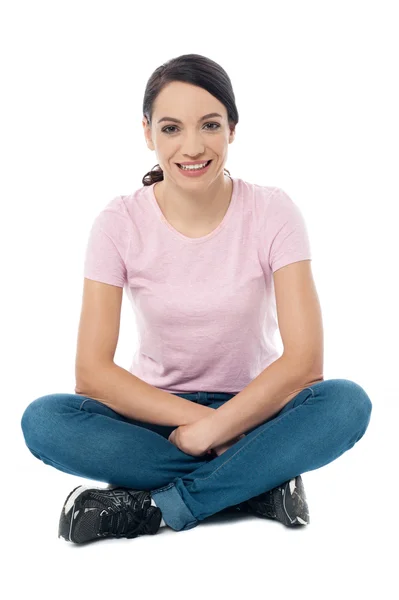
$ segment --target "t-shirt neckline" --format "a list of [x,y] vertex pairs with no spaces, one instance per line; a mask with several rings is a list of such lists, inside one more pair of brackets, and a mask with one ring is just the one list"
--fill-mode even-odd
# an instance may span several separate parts
[[231,177],[233,184],[231,200],[227,210],[222,220],[216,228],[207,235],[195,238],[188,237],[180,232],[172,226],[163,214],[159,206],[154,192],[154,188],[157,182],[155,182],[149,186],[150,200],[158,216],[162,222],[174,235],[176,237],[188,243],[200,243],[209,240],[219,233],[226,225],[235,209],[235,205],[238,194],[238,189],[239,183],[237,178]]

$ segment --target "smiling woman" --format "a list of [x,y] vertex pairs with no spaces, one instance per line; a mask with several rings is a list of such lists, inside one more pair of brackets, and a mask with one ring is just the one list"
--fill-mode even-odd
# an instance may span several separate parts
[[[143,107],[143,124],[148,147],[156,152],[160,163],[143,177],[143,186],[163,181],[167,176],[171,195],[182,182],[181,175],[196,180],[201,187],[203,194],[215,191],[215,179],[221,186],[224,179],[223,174],[225,164],[228,146],[234,139],[236,126],[239,120],[233,88],[229,76],[221,66],[207,57],[195,54],[188,54],[170,60],[155,70],[148,81],[144,96]],[[176,165],[196,164],[211,160],[207,168],[195,172],[182,170],[176,171]],[[188,188],[185,193],[192,192],[194,188]],[[170,125],[162,126],[166,122]]]
[[[160,168],[145,175],[142,186],[127,195],[117,195],[95,216],[88,238],[83,272],[84,289],[77,347],[75,393],[48,394],[31,401],[20,420],[27,446],[35,457],[65,473],[110,484],[107,489],[78,486],[67,495],[59,520],[59,537],[77,543],[108,537],[130,537],[156,533],[163,524],[177,531],[193,528],[208,516],[230,508],[276,519],[290,527],[309,523],[309,513],[300,473],[314,470],[336,459],[363,436],[370,420],[371,402],[363,388],[348,379],[324,380],[321,311],[311,269],[312,252],[306,224],[300,208],[281,187],[256,184],[224,173],[229,144],[233,142],[238,115],[229,77],[221,67],[206,57],[192,54],[177,57],[157,69],[149,78],[144,97],[143,124],[146,146],[158,156]],[[139,344],[128,370],[114,363],[124,288],[136,319]],[[284,347],[282,356],[277,348],[275,335],[279,327]]]
[[192,237],[198,237],[217,228],[224,218],[232,198],[233,186],[229,171],[225,167],[229,144],[234,141],[238,114],[231,82],[226,72],[216,63],[200,55],[185,55],[169,61],[153,73],[148,82],[144,97],[142,122],[146,142],[149,149],[155,151],[159,160],[158,169],[152,170],[143,177],[143,186],[153,186],[156,201],[166,221],[178,231]]

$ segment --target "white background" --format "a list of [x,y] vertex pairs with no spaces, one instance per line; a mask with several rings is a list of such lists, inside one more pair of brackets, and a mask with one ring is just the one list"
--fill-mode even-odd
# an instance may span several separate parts
[[[84,1],[2,2],[0,14],[1,74],[1,309],[3,426],[2,431],[2,508],[3,586],[9,586],[6,598],[83,598],[92,592],[100,599],[115,593],[153,598],[269,598],[373,598],[377,593],[386,600],[398,597],[394,560],[397,556],[398,462],[397,430],[398,414],[398,224],[398,31],[397,2],[316,1],[288,2],[182,2],[152,3]],[[180,535],[167,527],[155,536],[103,541],[83,548],[57,538],[58,518],[66,495],[85,480],[60,472],[36,459],[26,448],[19,423],[25,406],[45,393],[74,392],[74,363],[83,284],[83,257],[92,220],[114,196],[131,193],[142,185],[142,178],[158,161],[145,144],[141,121],[144,90],[151,73],[166,60],[192,51],[216,60],[231,77],[240,118],[226,164],[231,175],[254,183],[282,187],[300,207],[306,220],[313,251],[312,268],[323,312],[325,344],[324,378],[349,378],[363,386],[373,403],[372,419],[366,434],[352,450],[324,468],[303,474],[312,523],[299,530],[285,528],[282,524],[253,516],[213,518]],[[115,362],[127,369],[137,342],[132,311],[124,296],[120,336]]]

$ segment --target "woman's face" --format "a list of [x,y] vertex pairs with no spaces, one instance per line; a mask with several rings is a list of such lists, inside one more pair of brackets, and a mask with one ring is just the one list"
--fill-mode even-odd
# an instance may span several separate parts
[[[224,166],[227,160],[228,146],[234,139],[236,132],[230,130],[225,106],[216,98],[202,88],[183,82],[174,81],[164,87],[155,100],[151,128],[148,124],[147,119],[143,117],[143,126],[148,147],[156,153],[157,161],[162,169],[165,180],[169,179],[179,186],[200,186],[206,181],[207,185],[219,177],[224,178]],[[175,163],[212,160],[209,168],[201,177],[186,177]],[[211,116],[203,117],[212,113],[216,113],[221,116]],[[162,120],[166,117],[172,117],[180,122],[169,119]]]

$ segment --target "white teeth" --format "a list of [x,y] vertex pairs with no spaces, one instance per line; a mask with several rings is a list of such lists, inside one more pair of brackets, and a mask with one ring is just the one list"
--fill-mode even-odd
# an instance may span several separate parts
[[207,161],[204,163],[199,165],[191,166],[187,166],[180,165],[180,168],[184,170],[196,170],[203,168],[207,165],[208,161]]

